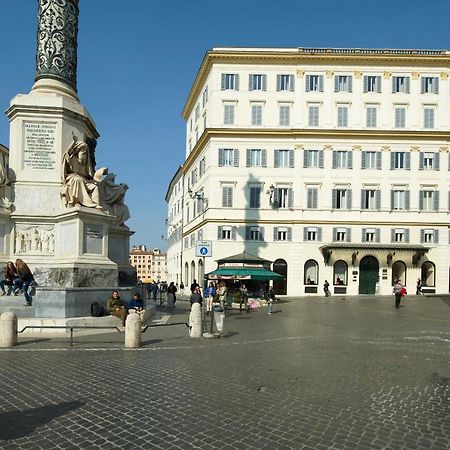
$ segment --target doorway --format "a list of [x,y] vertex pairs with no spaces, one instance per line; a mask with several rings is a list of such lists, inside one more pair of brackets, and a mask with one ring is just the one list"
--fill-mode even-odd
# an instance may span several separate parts
[[273,288],[275,295],[286,295],[287,293],[286,284],[287,286],[287,262],[283,259],[277,259],[273,264],[273,272],[277,273],[283,276],[285,278],[282,280],[273,280]]
[[359,294],[375,294],[376,290],[376,286],[379,281],[379,262],[375,257],[371,256],[366,256],[361,259],[359,267]]

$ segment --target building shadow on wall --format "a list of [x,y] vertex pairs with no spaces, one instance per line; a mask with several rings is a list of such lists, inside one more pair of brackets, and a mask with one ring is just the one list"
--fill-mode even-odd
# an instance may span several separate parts
[[0,440],[13,440],[21,438],[28,435],[36,429],[50,422],[56,418],[63,416],[81,407],[85,404],[80,401],[72,401],[54,405],[48,405],[20,411],[12,411],[0,414]]

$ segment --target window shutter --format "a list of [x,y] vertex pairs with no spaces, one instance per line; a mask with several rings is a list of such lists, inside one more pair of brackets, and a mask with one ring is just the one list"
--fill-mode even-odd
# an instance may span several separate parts
[[410,93],[410,77],[405,77],[405,93]]
[[237,233],[236,226],[232,226],[231,235],[232,240],[236,240],[236,235]]
[[321,150],[319,152],[319,168],[324,168],[324,152],[325,151]]
[[347,151],[347,165],[348,169],[352,169],[353,167],[353,152],[351,151]]
[[259,227],[259,235],[260,239],[258,240],[263,241],[264,241],[264,227]]
[[361,156],[361,167],[362,169],[366,169],[366,151],[362,151]]
[[317,230],[317,239],[318,241],[322,241],[322,229],[320,226]]
[[273,203],[272,203],[275,208],[278,208],[279,206],[279,189],[277,188],[274,189],[273,199]]
[[378,227],[375,231],[375,240],[378,244],[380,241],[380,230]]
[[287,230],[287,239],[288,241],[292,241],[292,227],[288,227]]
[[247,226],[245,228],[245,238],[246,240],[250,240],[250,228],[251,227]]
[[218,162],[219,167],[223,166],[224,163],[223,158],[223,149],[219,149],[219,153]]
[[361,209],[365,209],[365,191],[363,188],[361,191]]
[[312,207],[316,209],[318,208],[318,190],[319,189],[315,188],[313,190],[313,202]]
[[434,242],[435,244],[439,243],[439,231],[438,229],[434,229]]
[[261,163],[262,167],[267,167],[267,158],[266,149],[262,149],[261,152]]
[[396,77],[394,77],[396,76],[392,77],[392,93],[396,93]]
[[350,75],[349,77],[348,75],[348,92],[352,93],[352,78],[354,78]]
[[420,152],[419,157],[419,170],[423,170],[424,168],[424,153],[422,152]]
[[368,76],[364,76],[363,79],[363,92],[366,93],[368,92]]
[[394,190],[391,190],[391,211],[394,210],[394,194],[395,196]]
[[288,208],[293,208],[293,190],[294,189],[290,188],[288,190]]
[[221,240],[222,238],[222,231],[223,227],[222,226],[218,226],[218,240]]
[[306,168],[308,167],[308,155],[309,151],[307,150],[303,150],[303,167]]
[[276,89],[277,91],[281,91],[281,76],[279,75],[277,75],[276,84]]
[[423,210],[424,197],[424,193],[421,189],[421,191],[419,191],[419,210]]
[[294,75],[290,75],[289,78],[289,83],[290,91],[294,91],[295,89],[295,80]]
[[439,191],[434,191],[433,195],[434,205],[434,211],[439,211]]
[[434,169],[438,171],[440,170],[440,154],[439,152],[435,152],[434,155]]
[[310,75],[306,75],[305,80],[306,80],[305,91],[308,92],[310,91]]
[[309,126],[314,126],[314,107],[311,107],[311,105],[308,109],[308,122]]
[[275,168],[279,167],[279,150],[274,150],[274,166]]
[[334,91],[337,92],[339,91],[339,88],[338,77],[339,76],[335,75],[334,80]]
[[[307,207],[308,209],[313,208],[313,188],[308,188],[307,191]],[[449,193],[449,205],[450,203],[450,191]]]
[[337,228],[334,227],[333,230],[333,241],[336,241],[337,239]]
[[407,153],[405,153],[405,160],[406,170],[410,170],[411,166],[410,161],[410,156],[411,156],[409,152]]
[[273,229],[274,233],[273,236],[273,240],[276,241],[278,240],[278,227],[274,227]]
[[376,152],[377,164],[377,169],[380,170],[382,169],[382,152]]
[[376,209],[379,210],[381,209],[381,191],[379,190],[377,190],[375,194],[376,194]]
[[289,151],[289,166],[290,168],[294,168],[294,151],[295,150],[291,149]]
[[405,209],[409,211],[410,209],[410,193],[409,191],[405,191]]
[[346,228],[346,242],[351,242],[351,230],[350,228]]
[[225,90],[225,75],[223,72],[221,75],[221,90]]
[[361,240],[362,242],[366,242],[366,228],[363,228],[362,231],[362,235]]
[[304,227],[303,230],[303,240],[306,241],[307,241],[307,235],[308,231],[307,227]]
[[227,190],[227,200],[226,198],[227,203],[227,207],[233,207],[233,189],[232,187],[228,187]]
[[391,242],[395,242],[395,229],[391,229]]
[[393,170],[395,166],[395,152],[391,152],[390,156],[391,164],[390,169]]
[[346,191],[347,201],[347,209],[351,210],[352,208],[352,191],[353,190],[349,189]]
[[251,165],[251,149],[247,149],[246,152],[246,167],[250,167]]
[[334,209],[336,208],[337,200],[337,191],[336,189],[332,189],[332,208]]
[[229,188],[227,187],[222,187],[222,207],[227,207],[227,200],[228,196],[227,192]]
[[337,164],[337,152],[335,151],[333,151],[332,156],[332,168],[335,169]]
[[420,241],[422,244],[425,240],[425,231],[426,230],[422,229],[420,231]]
[[235,83],[234,87],[235,85],[235,90],[238,91],[239,89],[239,74],[235,74]]
[[426,81],[425,77],[421,77],[421,94],[424,94],[425,92],[426,85]]
[[262,77],[262,90],[265,91],[267,90],[267,75],[263,74]]
[[409,229],[405,229],[404,232],[405,230],[405,242],[408,243],[410,242],[410,236],[409,238],[410,234]]
[[249,91],[252,91],[253,89],[253,75],[251,74],[249,74],[249,88],[248,86]]
[[239,166],[239,151],[238,149],[234,149],[233,153],[234,159],[234,166],[237,167]]
[[438,94],[439,92],[439,79],[438,77],[434,77],[433,82],[433,92],[434,94]]
[[377,76],[376,79],[376,91],[377,93],[381,93],[381,76]]
[[319,92],[323,92],[323,75],[319,75],[318,78],[318,90]]

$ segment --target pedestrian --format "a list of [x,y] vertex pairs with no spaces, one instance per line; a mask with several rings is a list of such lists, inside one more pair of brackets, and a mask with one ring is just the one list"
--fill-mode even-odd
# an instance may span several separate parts
[[324,294],[325,292],[325,297],[326,297],[330,296],[329,283],[326,279],[323,286]]
[[199,285],[196,280],[197,279],[194,279],[192,285],[191,283],[190,289],[191,293],[194,293],[195,292],[197,287],[199,287]]
[[111,295],[108,299],[106,304],[106,308],[109,314],[117,317],[121,319],[123,327],[125,323],[127,315],[128,314],[126,309],[122,303],[119,294],[117,290],[113,290]]
[[167,307],[170,308],[175,307],[176,297],[177,288],[176,287],[173,281],[172,281],[168,287],[167,290]]
[[[2,297],[3,295],[7,295],[9,296],[13,290],[14,280],[18,278],[18,275],[17,270],[13,262],[12,261],[8,261],[5,270],[5,278],[0,281],[0,287],[2,291]],[[8,286],[8,292],[6,293],[5,289],[5,285]]]
[[210,282],[208,287],[206,288],[204,292],[204,296],[206,300],[206,314],[209,314],[212,310],[213,305],[214,297],[216,293],[216,290],[214,286],[213,282]]
[[276,298],[272,286],[269,286],[269,289],[267,293],[268,305],[268,314],[272,314],[273,304],[276,300]]
[[180,285],[180,292],[182,296],[184,296],[185,288],[184,284],[181,280]]
[[226,305],[226,301],[228,290],[228,289],[225,282],[222,281],[219,285],[218,293],[220,305],[223,310],[224,310]]
[[423,294],[422,287],[422,283],[421,278],[419,278],[417,279],[416,288],[416,295],[420,295]]
[[203,303],[203,301],[200,288],[198,286],[195,291],[191,294],[190,299],[191,308],[194,303],[199,303],[201,307]]
[[138,313],[142,313],[144,309],[144,304],[140,294],[139,293],[135,293],[132,300],[128,302],[127,309],[128,307],[128,311],[130,311],[134,310],[134,312]]
[[239,309],[241,313],[242,309],[242,306],[244,306],[246,310],[246,312],[249,312],[248,299],[248,291],[245,285],[246,284],[241,284],[239,291],[240,305]]
[[21,289],[25,298],[25,302],[24,306],[32,306],[32,299],[28,291],[30,285],[34,280],[32,273],[27,264],[21,259],[17,259],[15,263],[16,268],[18,277],[14,281],[14,294],[18,295]]
[[158,288],[158,283],[155,281],[154,280],[151,286],[152,298],[156,303],[157,298]]
[[402,296],[406,291],[400,279],[398,279],[396,284],[393,287],[393,292],[395,296],[395,308],[399,308]]

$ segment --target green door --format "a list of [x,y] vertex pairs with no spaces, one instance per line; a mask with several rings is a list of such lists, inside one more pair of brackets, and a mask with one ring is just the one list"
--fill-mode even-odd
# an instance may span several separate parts
[[379,265],[378,261],[375,257],[371,256],[366,256],[360,261],[359,274],[359,294],[375,294],[376,285],[379,280]]

